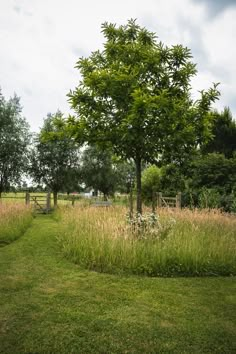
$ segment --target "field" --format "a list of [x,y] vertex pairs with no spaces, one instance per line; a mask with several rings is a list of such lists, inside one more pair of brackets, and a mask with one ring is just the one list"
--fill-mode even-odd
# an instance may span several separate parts
[[[234,276],[224,277],[153,277],[130,275],[124,273],[108,274],[90,271],[72,262],[70,257],[64,258],[62,244],[62,224],[77,212],[77,208],[66,208],[66,217],[55,215],[40,215],[34,218],[24,235],[10,244],[0,248],[0,353],[7,354],[18,353],[133,353],[236,353],[236,285]],[[112,208],[107,210],[99,208],[78,208],[89,226],[96,213],[105,216],[110,231],[115,232],[114,215],[123,223],[125,219],[123,213]],[[234,223],[224,219],[224,223],[219,231],[229,234],[231,225],[235,233]],[[199,224],[206,222],[206,216],[196,214],[191,220],[197,219]],[[214,217],[210,231],[214,226],[221,215],[215,214],[208,218]],[[106,232],[100,221],[101,228]]]
[[58,237],[65,256],[74,262],[88,269],[111,273],[140,274],[155,276],[171,276],[182,275],[186,276],[219,275],[236,275],[236,217],[228,215],[215,211],[204,210],[200,211],[180,210],[174,211],[163,209],[159,210],[157,216],[146,212],[146,216],[128,221],[125,215],[128,211],[124,208],[118,207],[109,208],[79,207],[77,208],[69,208],[60,213],[61,227],[61,232]]

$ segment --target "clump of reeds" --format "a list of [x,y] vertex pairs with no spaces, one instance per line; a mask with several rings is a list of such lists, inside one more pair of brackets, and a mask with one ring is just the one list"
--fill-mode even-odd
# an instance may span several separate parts
[[11,203],[7,204],[3,203],[0,203],[0,247],[11,242],[20,237],[25,231],[29,225],[32,220],[32,212],[31,208],[21,203]]
[[178,210],[174,211],[166,210],[159,210],[157,215],[137,216],[134,222],[127,221],[125,208],[119,207],[101,208],[87,207],[85,208],[69,208],[61,211],[61,231],[59,238],[64,254],[71,260],[86,268],[103,272],[143,274],[154,276],[172,276],[179,275],[192,276],[215,275],[236,275],[236,217],[223,214],[218,211],[202,210]]

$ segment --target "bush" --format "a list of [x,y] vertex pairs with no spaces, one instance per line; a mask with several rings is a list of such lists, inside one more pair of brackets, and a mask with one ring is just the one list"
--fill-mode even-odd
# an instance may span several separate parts
[[221,197],[219,193],[216,189],[212,189],[202,188],[199,194],[198,200],[198,204],[201,209],[205,209],[209,208],[213,209],[220,208],[221,206]]

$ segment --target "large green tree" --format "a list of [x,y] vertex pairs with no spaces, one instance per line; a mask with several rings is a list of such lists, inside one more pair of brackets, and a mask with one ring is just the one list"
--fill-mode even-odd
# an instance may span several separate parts
[[[63,114],[59,111],[54,114],[49,114],[45,120],[40,132],[36,137],[34,146],[31,155],[31,175],[35,182],[45,184],[47,188],[53,192],[54,206],[57,206],[57,196],[59,191],[66,191],[70,190],[71,186],[76,184],[79,178],[79,174],[78,170],[79,166],[79,145],[64,133],[59,132],[60,123],[63,119]],[[50,135],[51,139],[48,138]]]
[[25,119],[21,113],[22,109],[20,103],[20,98],[15,95],[8,100],[5,99],[0,90],[0,197],[2,192],[7,191],[10,187],[11,184],[15,185],[19,183],[24,173],[26,172],[28,160],[28,147],[30,139],[29,126]]
[[137,212],[142,213],[141,188],[141,167],[143,162],[152,162],[163,157],[167,160],[182,158],[194,147],[202,143],[208,134],[210,125],[208,113],[212,102],[218,97],[219,93],[215,85],[207,91],[202,91],[200,99],[194,102],[190,96],[191,79],[196,73],[196,66],[191,61],[191,53],[189,49],[179,45],[168,47],[157,41],[155,34],[139,26],[134,20],[130,20],[126,25],[118,27],[114,24],[104,23],[101,28],[105,38],[104,50],[94,52],[87,58],[81,58],[76,65],[81,74],[81,80],[77,88],[69,93],[70,102],[77,115],[77,119],[69,118],[69,124],[78,140],[83,139],[90,143],[111,144],[116,154],[126,159],[133,159],[136,166],[137,206]]

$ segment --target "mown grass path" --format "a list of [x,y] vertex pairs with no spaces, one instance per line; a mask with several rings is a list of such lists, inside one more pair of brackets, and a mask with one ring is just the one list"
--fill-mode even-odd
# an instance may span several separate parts
[[6,247],[0,248],[0,353],[41,353],[236,353],[236,285],[235,278],[177,278],[173,279],[117,276],[85,271],[63,258],[56,240],[59,225],[49,216],[38,216],[24,236]]

